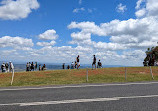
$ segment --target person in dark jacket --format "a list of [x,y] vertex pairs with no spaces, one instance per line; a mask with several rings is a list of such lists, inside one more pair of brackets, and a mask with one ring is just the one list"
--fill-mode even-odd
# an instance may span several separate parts
[[94,55],[93,59],[92,68],[93,71],[93,65],[95,65],[95,70],[96,68],[96,58],[94,54],[93,57]]

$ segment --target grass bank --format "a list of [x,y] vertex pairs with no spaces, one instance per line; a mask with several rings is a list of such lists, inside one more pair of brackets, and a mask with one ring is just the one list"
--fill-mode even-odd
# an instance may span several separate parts
[[[13,86],[35,86],[54,85],[59,85],[72,84],[91,83],[102,83],[127,82],[146,81],[152,81],[152,80],[149,67],[128,67],[127,70],[127,80],[125,80],[125,68],[124,68],[118,67],[120,68],[104,68],[95,70],[89,69],[88,70],[89,80],[90,81],[86,82],[86,74],[87,70],[85,69],[75,70],[77,69],[71,70],[60,70],[44,71],[38,72],[40,71],[30,72],[16,72],[15,75],[14,79]],[[11,80],[11,73],[0,73],[0,87],[4,87],[11,86],[10,84]],[[154,81],[157,81],[158,79],[158,67],[152,67],[152,69],[154,77]]]

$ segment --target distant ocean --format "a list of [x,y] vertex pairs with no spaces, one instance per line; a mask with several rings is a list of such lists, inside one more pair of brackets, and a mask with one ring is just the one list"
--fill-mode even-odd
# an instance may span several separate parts
[[[21,72],[26,71],[26,64],[22,63],[12,63],[14,64],[15,72]],[[50,63],[46,64],[47,71],[48,70],[62,70],[62,64],[51,64]],[[91,65],[81,64],[80,69],[88,68],[92,68],[92,66]],[[103,65],[103,67],[121,67],[123,66],[115,65]],[[67,69],[68,64],[65,64],[65,69]],[[43,64],[40,63],[39,62],[38,66],[41,65],[42,68]],[[2,63],[3,62],[0,62],[0,66]],[[39,67],[37,67],[37,71],[39,68]]]

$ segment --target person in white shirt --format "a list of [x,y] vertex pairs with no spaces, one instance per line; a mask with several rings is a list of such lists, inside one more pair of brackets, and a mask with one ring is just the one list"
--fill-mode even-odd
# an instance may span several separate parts
[[71,69],[74,69],[74,63],[72,61],[71,65]]
[[14,66],[12,62],[10,60],[9,64],[10,62],[10,72],[13,72],[14,68]]

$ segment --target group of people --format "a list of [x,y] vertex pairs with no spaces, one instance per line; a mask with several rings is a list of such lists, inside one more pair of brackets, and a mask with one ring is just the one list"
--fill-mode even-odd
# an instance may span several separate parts
[[95,55],[93,55],[93,59],[92,68],[93,70],[93,66],[95,66],[95,70],[97,68],[102,68],[102,64],[100,60],[100,58],[97,64],[97,67],[96,66],[96,59]]
[[[37,66],[38,66],[36,61],[34,65],[33,61],[31,64],[31,62],[27,62],[26,67],[26,71],[32,71],[37,70]],[[39,71],[47,70],[46,69],[46,65],[44,64],[41,68],[41,65],[39,65]]]
[[153,47],[150,49],[149,47],[146,52],[146,56],[143,63],[144,66],[158,66],[158,45],[157,47]]
[[[79,69],[80,65],[80,61],[79,54],[76,58],[76,61],[71,63],[71,67],[69,64],[67,67],[67,69]],[[64,70],[65,68],[65,64],[64,62],[62,66],[63,68]]]
[[[69,64],[67,67],[67,69],[79,69],[80,65],[80,60],[79,56],[80,58],[79,54],[76,58],[76,61],[71,63],[71,67]],[[93,56],[92,68],[92,70],[94,65],[96,70],[96,68],[102,68],[102,64],[100,60],[100,58],[97,64],[96,66],[96,58],[94,54]],[[62,67],[63,67],[64,70],[65,68],[65,64],[64,62]]]
[[41,65],[39,65],[39,71],[43,71],[46,70],[46,65],[44,64],[41,68]]
[[4,63],[4,61],[1,66],[2,73],[5,73],[12,72],[14,68],[13,64],[10,60],[9,64],[8,62]]
[[32,71],[37,70],[37,63],[36,61],[34,65],[33,61],[31,64],[31,62],[27,62],[26,67],[26,71]]

